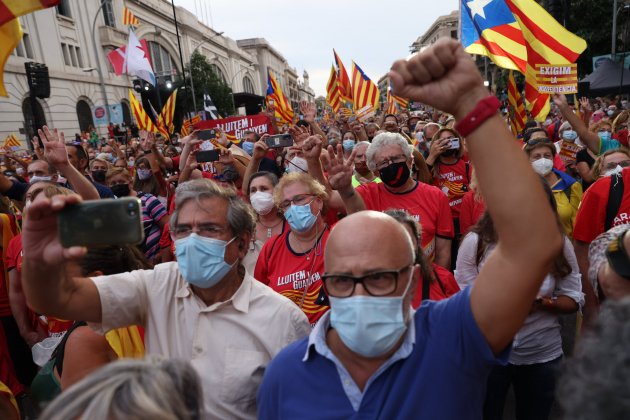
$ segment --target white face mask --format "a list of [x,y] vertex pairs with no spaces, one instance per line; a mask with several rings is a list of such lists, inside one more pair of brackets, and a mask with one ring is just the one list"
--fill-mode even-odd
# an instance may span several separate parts
[[616,167],[605,172],[603,176],[609,176],[621,174],[624,168],[619,165],[616,166]]
[[543,158],[541,158],[537,160],[532,162],[532,166],[535,172],[542,176],[545,176],[550,173],[553,167],[553,161],[549,159]]
[[308,164],[306,160],[305,159],[298,156],[294,156],[291,160],[288,161],[287,167],[286,169],[288,173],[297,172],[308,172]]
[[31,184],[31,185],[37,182],[48,182],[52,181],[52,176],[35,176],[37,175],[33,176],[29,179],[29,184]]
[[259,191],[250,195],[250,202],[255,210],[259,215],[265,215],[269,213],[274,207],[274,203],[272,194],[267,192]]

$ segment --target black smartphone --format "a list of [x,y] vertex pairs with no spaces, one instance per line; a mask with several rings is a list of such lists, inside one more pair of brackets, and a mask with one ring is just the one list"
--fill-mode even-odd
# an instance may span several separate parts
[[198,163],[211,162],[218,161],[220,156],[219,151],[220,150],[215,149],[213,150],[198,151],[195,156]]
[[293,145],[293,137],[289,134],[280,134],[276,135],[268,136],[265,140],[265,142],[269,148],[280,148],[289,147]]
[[142,243],[144,239],[141,202],[138,198],[130,197],[126,197],[119,199],[108,199],[92,200],[69,206],[58,214],[58,226],[60,242],[64,247],[81,246],[94,247],[116,245],[134,245]]
[[197,132],[197,138],[201,140],[209,140],[214,139],[218,136],[215,129],[210,129],[208,130],[202,130]]

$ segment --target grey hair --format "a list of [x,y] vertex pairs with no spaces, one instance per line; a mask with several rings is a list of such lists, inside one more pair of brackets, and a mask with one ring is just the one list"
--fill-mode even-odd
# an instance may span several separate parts
[[355,148],[361,145],[365,145],[369,147],[371,144],[370,142],[366,141],[360,141],[355,144]]
[[253,233],[256,223],[256,217],[253,208],[242,200],[233,188],[225,188],[212,181],[205,179],[198,179],[181,183],[176,190],[176,207],[171,217],[170,222],[171,232],[174,232],[178,221],[179,213],[184,205],[189,201],[194,200],[198,203],[203,199],[216,197],[224,199],[228,202],[228,207],[227,218],[232,234],[236,237],[240,237],[246,232]]
[[169,420],[187,419],[194,420],[201,418],[203,406],[203,395],[199,377],[189,362],[178,360],[148,360],[122,359],[108,364],[67,389],[47,407],[40,417],[44,420],[61,420],[82,418],[93,420],[123,419],[130,420],[141,420],[146,419]]
[[412,146],[398,133],[385,132],[375,136],[366,152],[366,157],[368,168],[372,171],[376,171],[376,162],[374,162],[375,155],[385,146],[396,145],[400,147],[406,159],[410,159],[412,151]]
[[566,419],[579,420],[616,420],[630,417],[630,354],[627,350],[630,346],[630,299],[627,298],[621,301],[607,301],[600,312],[594,329],[584,333],[576,348],[573,358],[568,360],[558,386],[557,397],[564,410]]

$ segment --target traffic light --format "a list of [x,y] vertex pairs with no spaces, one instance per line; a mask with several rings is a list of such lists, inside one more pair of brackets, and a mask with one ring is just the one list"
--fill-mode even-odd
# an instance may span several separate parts
[[25,64],[26,74],[31,94],[39,98],[44,99],[50,97],[50,85],[48,67],[44,64],[32,62],[26,62]]

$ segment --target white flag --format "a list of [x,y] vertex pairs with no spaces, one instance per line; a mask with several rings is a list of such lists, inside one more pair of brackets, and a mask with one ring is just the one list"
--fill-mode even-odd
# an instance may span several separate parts
[[218,118],[218,111],[216,107],[212,101],[210,95],[206,94],[204,94],[204,110],[210,114],[210,118],[214,120]]
[[124,68],[127,74],[131,76],[135,76],[146,81],[154,86],[156,85],[156,79],[148,57],[148,53],[143,48],[139,40],[133,30],[130,27],[129,34],[129,42],[126,51]]

